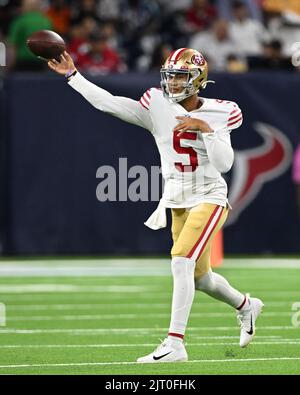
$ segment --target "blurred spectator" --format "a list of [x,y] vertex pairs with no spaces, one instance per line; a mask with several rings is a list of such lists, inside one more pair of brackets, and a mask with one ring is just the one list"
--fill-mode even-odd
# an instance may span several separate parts
[[157,24],[160,20],[159,15],[159,8],[156,2],[152,0],[123,0],[121,4],[121,14],[123,38],[123,45],[127,55],[127,63],[130,69],[134,69],[138,67],[139,59],[144,53],[141,47],[141,39],[148,31],[150,26],[153,34],[153,25],[156,29]]
[[[203,52],[209,60],[211,69],[217,71],[242,72],[248,69],[245,61],[249,56],[251,69],[266,68],[269,63],[273,69],[290,70],[290,64],[285,57],[292,57],[291,44],[300,41],[300,16],[295,13],[300,7],[300,0],[179,0],[25,0],[0,0],[0,32],[4,33],[3,43],[7,40],[7,31],[17,53],[17,70],[32,69],[43,69],[46,65],[29,52],[25,43],[27,37],[34,31],[42,29],[53,29],[63,36],[75,60],[88,53],[90,48],[89,35],[99,29],[106,38],[107,47],[117,52],[119,57],[125,61],[131,70],[145,71],[157,67],[160,62],[159,53],[169,46],[175,48],[191,46]],[[262,43],[272,39],[282,42],[281,61],[277,55],[278,51],[271,45],[263,46]],[[268,10],[264,15],[267,28],[260,22],[262,5]],[[21,2],[31,4],[33,8],[19,7]],[[26,20],[27,28],[23,29],[21,22],[16,23],[17,20]],[[35,23],[29,21],[29,15],[35,14]],[[225,16],[230,27],[218,15]],[[46,18],[42,17],[42,7]],[[38,18],[40,23],[35,25]],[[38,5],[36,9],[33,4]]]
[[300,16],[292,12],[286,12],[274,14],[269,15],[268,28],[272,37],[273,38],[281,41],[283,45],[283,52],[285,56],[292,56],[291,50],[292,44],[300,41]]
[[233,54],[231,55],[229,55],[227,59],[227,64],[226,71],[230,72],[231,73],[243,73],[248,71],[248,66],[246,61]]
[[193,0],[193,5],[187,10],[186,17],[186,21],[188,25],[191,32],[200,32],[204,30],[209,28],[217,17],[217,11],[214,6],[210,4],[209,0]]
[[130,35],[140,31],[146,29],[149,23],[155,18],[159,16],[159,10],[158,6],[156,2],[152,0],[123,0],[121,3],[121,16],[122,22],[125,27],[124,32],[126,35]]
[[297,0],[262,0],[262,4],[263,8],[266,12],[278,12],[280,13],[286,11],[291,11],[296,13],[300,15],[300,2]]
[[75,11],[72,17],[72,24],[78,24],[85,18],[89,17],[94,19],[99,23],[100,23],[100,19],[98,13],[97,1],[95,0],[81,0],[77,3],[79,3],[79,5],[75,7],[73,7],[74,11]]
[[31,53],[26,44],[27,38],[35,31],[46,29],[52,29],[52,25],[49,19],[41,11],[41,0],[23,0],[22,3],[21,14],[12,21],[9,32],[9,42],[13,45],[15,52],[15,69],[19,71],[42,70],[46,68],[46,63],[39,60],[36,56]]
[[8,1],[0,2],[0,32],[1,32],[5,35],[7,35],[9,30],[9,26],[11,22],[16,15],[18,9],[20,5],[20,1],[18,0],[12,0]]
[[173,48],[177,48],[186,47],[191,33],[190,32],[188,26],[186,22],[186,14],[179,10],[172,13],[162,14],[160,18],[161,22],[160,33],[162,42],[168,42]]
[[292,177],[294,183],[296,188],[296,197],[298,210],[299,220],[300,218],[300,144],[299,144],[295,152],[293,160]]
[[78,24],[73,26],[71,30],[71,38],[69,44],[68,49],[75,62],[76,62],[79,57],[85,54],[89,51],[90,44],[89,43],[89,38],[93,32],[100,31],[106,38],[108,47],[122,54],[122,50],[120,46],[120,40],[118,35],[116,31],[114,23],[110,22],[105,22],[99,27],[97,23],[93,18],[89,17],[85,17],[82,22]]
[[77,60],[77,66],[81,71],[90,73],[91,74],[106,74],[114,72],[122,72],[126,71],[126,67],[120,58],[117,52],[108,46],[107,37],[98,31],[91,34],[89,38],[88,45],[88,51],[85,53],[79,53]]
[[[261,2],[264,0],[243,0],[243,3],[247,9],[249,13],[251,18],[256,20],[263,21],[263,14],[261,6]],[[216,5],[218,9],[220,17],[225,19],[227,20],[231,20],[232,18],[232,4],[233,0],[216,0]]]
[[219,19],[215,21],[212,27],[209,32],[198,33],[193,36],[188,46],[201,52],[204,56],[208,58],[209,66],[210,70],[219,71],[223,71],[226,69],[228,56],[236,53],[234,44],[229,34],[228,24],[225,20]]
[[141,36],[139,43],[140,48],[142,52],[138,59],[136,64],[138,70],[143,71],[148,70],[151,66],[153,52],[156,47],[161,43],[161,36],[159,32],[159,26],[157,25],[157,21],[158,20],[154,19],[149,23],[147,28]]
[[118,34],[114,23],[110,21],[105,21],[101,26],[101,30],[102,34],[106,36],[108,45],[115,50],[121,51],[120,44],[120,39]]
[[285,70],[293,71],[294,69],[290,58],[285,57],[282,52],[282,45],[280,41],[276,40],[272,40],[272,41],[265,43],[263,47],[263,52],[262,56],[248,57],[249,70],[274,70],[276,71]]
[[76,64],[79,57],[85,54],[89,51],[89,37],[93,31],[97,30],[97,23],[94,18],[90,17],[84,17],[81,22],[72,26],[71,31],[71,36],[69,44],[68,49]]
[[100,19],[104,21],[111,20],[117,21],[120,16],[120,1],[118,0],[99,0],[97,4],[97,15],[99,15]]
[[56,32],[63,35],[66,34],[69,30],[70,23],[71,11],[70,7],[66,4],[65,0],[52,0],[50,7],[47,9],[46,14],[51,21],[54,29]]
[[255,55],[262,53],[262,42],[269,38],[266,30],[262,23],[256,20],[249,18],[248,9],[242,1],[235,1],[232,8],[233,14],[233,20],[230,24],[230,33],[235,45],[236,54],[240,56]]
[[187,9],[191,6],[192,2],[192,0],[171,0],[173,1],[167,0],[158,0],[158,2],[161,6],[165,14],[171,14],[181,12],[181,13],[185,13]]
[[159,43],[161,44],[157,45],[153,52],[150,67],[151,70],[160,70],[160,69],[170,54],[172,50],[172,48],[169,44],[163,43]]

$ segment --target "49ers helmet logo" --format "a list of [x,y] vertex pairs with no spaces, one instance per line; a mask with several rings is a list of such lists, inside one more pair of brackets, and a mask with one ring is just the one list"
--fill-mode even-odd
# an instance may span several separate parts
[[205,65],[205,61],[204,57],[200,54],[196,54],[192,56],[191,61],[194,65],[199,66],[201,66]]

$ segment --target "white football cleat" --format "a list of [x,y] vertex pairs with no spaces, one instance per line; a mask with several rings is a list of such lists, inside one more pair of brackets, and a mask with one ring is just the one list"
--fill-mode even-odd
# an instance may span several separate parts
[[264,305],[260,299],[254,298],[250,298],[250,294],[246,294],[248,302],[248,306],[242,310],[237,312],[237,316],[239,323],[241,327],[240,338],[240,347],[245,347],[252,341],[255,334],[255,323],[257,319],[261,312]]
[[143,357],[138,358],[137,361],[139,363],[150,363],[171,362],[184,362],[188,360],[188,356],[184,346],[183,342],[170,339],[166,338],[156,349],[155,351]]

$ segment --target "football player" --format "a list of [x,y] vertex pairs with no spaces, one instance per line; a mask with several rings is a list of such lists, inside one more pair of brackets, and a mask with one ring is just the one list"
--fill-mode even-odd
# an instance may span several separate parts
[[230,138],[231,131],[241,126],[243,118],[241,109],[235,102],[199,97],[198,93],[207,86],[208,68],[207,63],[202,54],[195,50],[187,48],[181,48],[172,52],[161,68],[161,89],[149,88],[138,101],[123,97],[115,96],[85,79],[77,70],[72,59],[66,51],[61,57],[61,61],[52,60],[47,63],[53,71],[66,76],[69,85],[80,94],[96,108],[130,123],[143,127],[151,132],[156,142],[161,158],[162,172],[165,182],[163,195],[157,208],[145,224],[154,230],[166,226],[166,208],[171,208],[173,246],[171,252],[172,260],[173,290],[171,318],[168,336],[153,352],[136,360],[143,363],[188,361],[188,357],[183,340],[196,288],[236,309],[241,328],[240,339],[240,346],[245,348],[251,341],[255,333],[255,322],[263,307],[262,300],[243,294],[232,287],[224,277],[212,271],[210,265],[211,242],[226,220],[229,208],[227,197],[227,185],[221,174],[229,171],[233,163],[234,155]]

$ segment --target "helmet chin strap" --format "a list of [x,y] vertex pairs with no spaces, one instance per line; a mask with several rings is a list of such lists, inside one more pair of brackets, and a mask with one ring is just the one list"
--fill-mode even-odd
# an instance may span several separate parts
[[207,80],[207,81],[201,84],[201,87],[204,89],[206,89],[207,84],[211,83],[215,84],[216,82],[212,80]]

